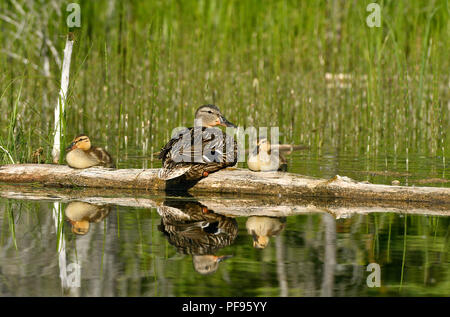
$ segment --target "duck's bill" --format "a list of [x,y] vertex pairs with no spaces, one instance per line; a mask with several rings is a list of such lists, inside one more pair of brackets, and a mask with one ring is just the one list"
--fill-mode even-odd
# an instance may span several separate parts
[[75,142],[73,142],[64,150],[68,151],[72,150],[75,144]]
[[237,126],[227,120],[225,117],[221,116],[220,119],[220,125],[227,127],[232,127],[237,128]]
[[222,256],[218,256],[217,259],[218,262],[221,262],[233,257],[233,255],[224,255]]

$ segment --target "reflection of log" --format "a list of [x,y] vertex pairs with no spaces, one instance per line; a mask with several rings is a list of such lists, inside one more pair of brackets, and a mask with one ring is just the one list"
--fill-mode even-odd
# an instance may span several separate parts
[[[310,213],[329,213],[338,218],[345,218],[355,213],[362,214],[377,212],[389,212],[411,214],[441,215],[446,216],[450,215],[450,205],[435,205],[428,203],[407,203],[399,201],[382,202],[368,201],[359,201],[339,199],[327,200],[293,198],[263,197],[242,195],[238,196],[214,195],[216,196],[199,196],[195,199],[216,213],[228,216],[237,217],[261,216],[280,217]],[[41,188],[25,186],[0,185],[0,197],[11,199],[23,199],[41,201],[59,201],[63,202],[80,201],[100,205],[106,204],[139,208],[155,208],[161,206],[167,197],[161,196],[150,196],[145,191],[125,190],[119,191],[111,189],[97,189],[89,188],[83,189],[53,188]],[[178,199],[193,199],[182,197]]]
[[[356,182],[346,177],[337,176],[330,180],[324,180],[312,178],[290,173],[274,172],[254,172],[243,169],[236,169],[232,170],[222,170],[203,179],[191,188],[191,192],[237,193],[242,194],[281,195],[285,197],[327,197],[363,200],[402,201],[429,202],[436,204],[450,204],[450,188],[422,187],[414,187],[379,185]],[[7,165],[0,167],[0,182],[17,183],[38,183],[49,186],[117,188],[142,189],[155,191],[167,189],[165,182],[157,178],[158,169],[118,169],[92,168],[80,170],[61,165],[37,164],[18,164],[16,165]],[[181,184],[172,184],[171,189],[179,189]]]
[[323,270],[323,276],[321,290],[321,297],[329,297],[333,296],[335,276],[336,256],[336,220],[329,215],[324,215],[322,219],[324,226],[324,247]]

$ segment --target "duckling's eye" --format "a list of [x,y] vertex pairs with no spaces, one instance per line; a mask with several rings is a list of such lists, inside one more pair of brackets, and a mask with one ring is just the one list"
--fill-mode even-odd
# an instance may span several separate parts
[[210,110],[207,112],[210,114],[214,113]]

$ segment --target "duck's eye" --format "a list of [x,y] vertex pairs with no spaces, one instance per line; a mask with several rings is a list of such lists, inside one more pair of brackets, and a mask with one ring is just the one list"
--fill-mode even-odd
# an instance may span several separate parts
[[210,114],[214,113],[210,110],[207,112]]

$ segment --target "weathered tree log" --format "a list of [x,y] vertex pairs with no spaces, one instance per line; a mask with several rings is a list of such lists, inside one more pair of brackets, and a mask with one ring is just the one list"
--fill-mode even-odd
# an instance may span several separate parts
[[313,198],[302,199],[296,198],[280,198],[276,196],[264,199],[259,197],[244,195],[204,195],[196,197],[173,197],[161,195],[148,197],[148,192],[136,190],[123,190],[86,188],[82,189],[57,188],[44,188],[25,186],[0,185],[0,197],[9,199],[43,201],[68,203],[78,201],[98,205],[111,205],[138,208],[155,208],[165,205],[167,200],[183,200],[190,201],[195,200],[216,213],[227,216],[238,217],[260,216],[281,217],[313,213],[329,213],[338,218],[344,218],[356,214],[378,213],[388,212],[406,214],[414,214],[444,216],[450,216],[450,205],[440,205],[436,206],[425,203],[407,203],[399,201],[384,202],[374,201],[358,201],[341,199],[325,200]]
[[[244,169],[227,169],[210,175],[189,188],[190,193],[200,193],[204,192],[264,195],[287,197],[303,197],[342,198],[356,200],[397,201],[410,202],[427,202],[433,204],[450,204],[450,188],[424,187],[415,187],[380,185],[358,182],[345,177],[336,176],[329,180],[313,178],[290,173],[276,172],[254,172]],[[157,177],[158,169],[113,169],[103,168],[75,169],[62,165],[36,164],[17,164],[0,166],[0,182],[11,183],[24,183],[33,184],[37,183],[45,186],[74,187],[119,188],[128,189],[143,189],[151,192],[186,189],[183,183],[167,183]]]

